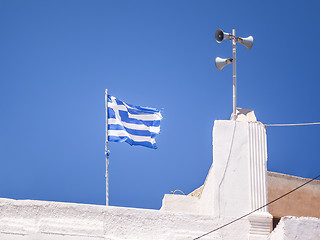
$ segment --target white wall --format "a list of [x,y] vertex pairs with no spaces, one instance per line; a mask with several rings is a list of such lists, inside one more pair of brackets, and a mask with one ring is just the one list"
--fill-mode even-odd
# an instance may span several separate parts
[[[103,206],[68,203],[48,202],[40,201],[0,199],[0,240],[56,240],[60,239],[69,240],[118,240],[129,239],[146,240],[155,239],[182,240],[193,239],[231,220],[230,218],[222,218],[218,219],[210,216],[175,213],[165,211]],[[248,221],[243,220],[201,239],[246,239],[248,228]]]
[[165,194],[165,195],[162,201],[162,206],[160,210],[170,211],[183,213],[198,214],[199,212],[199,198],[197,197],[181,195],[169,194]]
[[320,219],[316,218],[304,217],[297,218],[299,217],[285,217],[280,219],[280,221],[276,228],[271,234],[269,238],[269,240],[319,240],[320,238]]
[[[267,155],[266,134],[265,129],[262,123],[257,122],[222,120],[218,120],[214,122],[213,135],[213,162],[207,177],[200,197],[182,196],[166,195],[163,201],[163,205],[162,209],[179,212],[185,212],[197,214],[214,216],[218,218],[223,217],[237,218],[263,206],[267,203],[267,180],[266,175]],[[267,207],[264,207],[251,215],[248,219],[250,223],[249,240],[263,240],[270,234],[272,217],[268,212]]]

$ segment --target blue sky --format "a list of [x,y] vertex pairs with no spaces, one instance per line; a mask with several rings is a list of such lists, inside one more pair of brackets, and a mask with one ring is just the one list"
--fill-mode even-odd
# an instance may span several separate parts
[[[108,89],[110,94],[132,104],[160,108],[162,112],[161,134],[157,138],[158,150],[132,146],[125,143],[110,143],[110,205],[159,209],[164,194],[179,189],[187,193],[202,185],[212,162],[212,129],[214,120],[229,119],[232,111],[232,66],[227,66],[221,72],[214,68],[214,57],[232,58],[232,49],[230,40],[219,44],[214,40],[214,33],[219,27],[230,33],[234,27],[238,36],[246,37],[252,35],[255,41],[252,49],[248,50],[242,45],[237,46],[238,107],[253,109],[259,121],[266,123],[320,122],[319,97],[320,82],[318,73],[320,5],[319,1],[110,1],[1,1],[0,2],[0,114],[0,197],[97,204],[105,204],[105,165],[104,148],[105,134],[104,89]],[[268,170],[310,178],[320,173],[319,146],[320,126],[304,127],[268,128]]]

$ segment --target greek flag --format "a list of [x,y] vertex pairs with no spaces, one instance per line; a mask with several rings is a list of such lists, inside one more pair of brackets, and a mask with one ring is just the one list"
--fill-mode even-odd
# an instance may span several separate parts
[[113,142],[126,142],[132,145],[138,145],[156,149],[157,148],[155,140],[156,135],[160,133],[160,120],[163,118],[159,110],[152,108],[136,106],[129,104],[119,100],[112,96],[108,95],[108,114],[108,141]]

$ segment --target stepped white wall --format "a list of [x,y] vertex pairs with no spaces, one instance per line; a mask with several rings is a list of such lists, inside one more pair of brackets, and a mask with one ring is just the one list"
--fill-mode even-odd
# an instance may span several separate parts
[[[257,122],[223,120],[218,120],[214,122],[213,135],[213,162],[205,183],[200,197],[166,195],[163,201],[163,205],[162,210],[166,210],[206,215],[210,215],[218,218],[225,217],[237,218],[259,208],[267,203],[267,156],[266,133],[263,123]],[[268,212],[267,206],[248,216],[247,220],[250,222],[249,236],[249,240],[265,240],[271,231],[271,226],[272,216]]]
[[[182,240],[193,239],[219,226],[232,220],[232,218],[219,218],[203,215],[176,213],[165,211],[103,206],[68,203],[49,202],[28,200],[22,200],[0,199],[0,240],[103,240],[121,240],[125,239],[140,240],[155,239]],[[268,238],[270,240],[316,240],[320,239],[320,219],[314,218],[306,218],[286,217],[281,220],[276,229]],[[248,239],[249,221],[244,219],[230,225],[220,230],[201,238],[203,240],[221,240]]]
[[[230,218],[222,218],[218,219],[210,216],[174,213],[165,211],[116,207],[79,204],[71,203],[46,202],[41,201],[0,199],[0,240],[59,240],[121,240],[125,239],[150,240],[166,239],[171,240],[191,240],[231,220]],[[212,239],[245,239],[249,228],[248,221],[244,220],[238,222],[227,228],[221,230],[201,239],[205,240]]]

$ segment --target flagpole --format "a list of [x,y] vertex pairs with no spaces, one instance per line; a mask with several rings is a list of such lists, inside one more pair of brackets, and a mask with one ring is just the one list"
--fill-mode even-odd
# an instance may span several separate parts
[[232,29],[232,33],[233,37],[232,41],[233,49],[233,109],[232,120],[236,120],[237,116],[236,114],[237,96],[237,88],[236,71],[236,44],[235,29]]
[[105,89],[105,101],[106,123],[106,137],[105,148],[106,166],[106,176],[105,174],[106,180],[106,206],[109,206],[109,177],[108,170],[109,166],[108,151],[108,89]]

